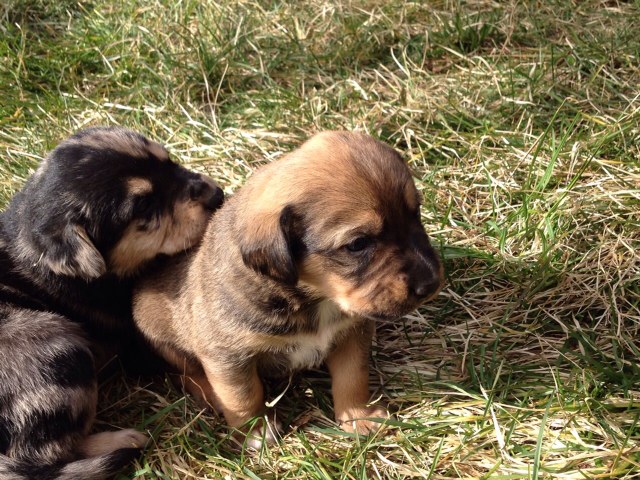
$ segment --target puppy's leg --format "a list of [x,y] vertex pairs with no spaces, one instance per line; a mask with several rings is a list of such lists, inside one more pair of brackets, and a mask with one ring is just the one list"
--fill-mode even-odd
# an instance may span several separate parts
[[[256,362],[252,359],[239,363],[237,359],[204,359],[202,363],[208,380],[216,397],[210,401],[217,402],[229,426],[236,428],[244,427],[251,418],[263,416],[265,412],[264,391],[263,385],[258,375]],[[277,427],[270,422],[263,419],[257,421],[254,427],[247,433],[246,444],[252,448],[259,449],[263,442],[269,443],[275,443],[277,439]]]
[[0,449],[9,463],[7,477],[0,473],[0,478],[55,478],[92,479],[113,478],[116,472],[134,458],[146,441],[146,436],[131,429],[88,436],[95,415],[97,396],[97,384],[92,353],[78,325],[62,317],[44,312],[4,308],[0,306],[0,336],[0,398],[10,400],[0,403],[0,442],[7,440]]
[[[180,387],[194,397],[201,403],[203,407],[209,406],[215,410],[219,410],[220,408],[212,388],[202,367],[196,359],[192,358],[187,358],[184,354],[167,344],[154,343],[154,346],[157,352],[171,365],[176,368],[175,375],[171,376],[175,386]],[[178,376],[178,381],[175,380],[175,376]]]
[[120,449],[137,448],[143,448],[148,441],[148,437],[141,432],[131,429],[126,429],[118,431],[111,431],[103,432],[87,436],[82,442],[79,447],[80,453],[86,457],[91,457],[100,456],[114,451]]
[[215,393],[209,382],[207,377],[202,369],[194,370],[186,374],[180,375],[180,381],[182,388],[198,400],[205,407],[209,407],[216,411],[220,411],[221,409],[219,402],[216,397]]
[[365,319],[361,324],[344,336],[329,355],[326,361],[332,380],[332,391],[335,415],[336,420],[345,431],[366,434],[379,428],[380,424],[365,418],[385,418],[389,415],[386,409],[378,405],[367,406],[369,399],[369,352],[374,329],[373,323]]

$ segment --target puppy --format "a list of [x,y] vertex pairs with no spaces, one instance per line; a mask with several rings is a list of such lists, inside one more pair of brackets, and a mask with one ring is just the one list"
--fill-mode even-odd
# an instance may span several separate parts
[[[420,200],[409,170],[398,153],[388,146],[362,133],[326,132],[314,136],[293,153],[262,168],[212,217],[199,248],[187,255],[173,258],[153,275],[144,277],[134,291],[134,320],[158,351],[181,372],[187,389],[221,411],[230,426],[239,428],[266,410],[261,376],[307,368],[325,362],[331,375],[335,417],[345,431],[367,433],[379,425],[370,417],[387,417],[385,408],[369,405],[368,360],[375,320],[389,320],[405,315],[439,292],[443,276],[441,263],[420,221]],[[273,441],[273,431],[263,425],[263,432],[253,431],[247,438],[249,446],[260,447],[259,434]]]
[[88,434],[95,416],[97,389],[93,347],[98,342],[128,338],[134,328],[131,316],[132,275],[158,254],[175,254],[200,240],[212,211],[222,203],[222,192],[211,180],[176,165],[162,146],[124,128],[89,128],[67,139],[51,152],[0,216],[0,398],[0,479],[98,479],[111,476],[134,457],[146,442],[146,436],[133,430]]

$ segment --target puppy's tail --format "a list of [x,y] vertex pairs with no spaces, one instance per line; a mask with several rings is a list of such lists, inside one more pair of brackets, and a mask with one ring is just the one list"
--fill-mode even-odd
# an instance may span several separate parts
[[98,456],[79,460],[64,464],[46,465],[37,465],[26,460],[13,459],[0,454],[0,480],[100,480],[112,477],[139,456],[141,452],[141,448],[123,448]]

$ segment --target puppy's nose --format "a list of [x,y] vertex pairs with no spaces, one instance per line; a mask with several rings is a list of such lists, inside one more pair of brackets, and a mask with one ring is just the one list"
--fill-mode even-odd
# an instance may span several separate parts
[[214,210],[218,208],[223,204],[224,200],[224,194],[221,188],[216,185],[213,190],[213,194],[209,197],[205,203],[205,206],[209,209]]
[[216,185],[211,179],[204,177],[200,177],[200,178],[192,180],[189,185],[189,195],[192,200],[200,202],[206,209],[214,210],[218,208],[222,205],[224,198],[224,194],[221,188]]
[[440,287],[441,280],[440,280],[439,276],[431,274],[431,272],[421,272],[422,274],[415,275],[410,280],[409,288],[413,294],[420,299],[424,299],[435,293]]

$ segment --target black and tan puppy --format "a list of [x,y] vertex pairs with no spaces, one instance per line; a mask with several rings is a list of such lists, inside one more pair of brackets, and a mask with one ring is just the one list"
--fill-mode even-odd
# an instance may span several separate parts
[[[379,424],[369,418],[388,415],[381,406],[369,406],[368,357],[376,319],[393,319],[406,314],[437,293],[442,283],[441,263],[420,222],[420,200],[409,170],[396,150],[364,134],[328,131],[315,136],[294,152],[262,168],[213,216],[200,246],[191,254],[171,259],[163,268],[143,280],[134,294],[134,320],[159,351],[183,373],[186,388],[223,412],[228,425],[239,427],[266,410],[261,373],[287,372],[326,363],[331,376],[335,418],[345,430],[366,433]],[[249,445],[258,446],[261,442],[252,434]]]
[[93,349],[97,342],[123,341],[132,335],[131,305],[132,275],[158,254],[172,254],[186,249],[201,238],[211,212],[222,203],[222,191],[211,181],[172,162],[163,146],[126,129],[116,127],[87,129],[67,139],[51,152],[0,216],[0,479],[97,479],[112,475],[132,458],[146,442],[146,436],[133,430],[113,431],[89,435],[96,409],[97,387]]

